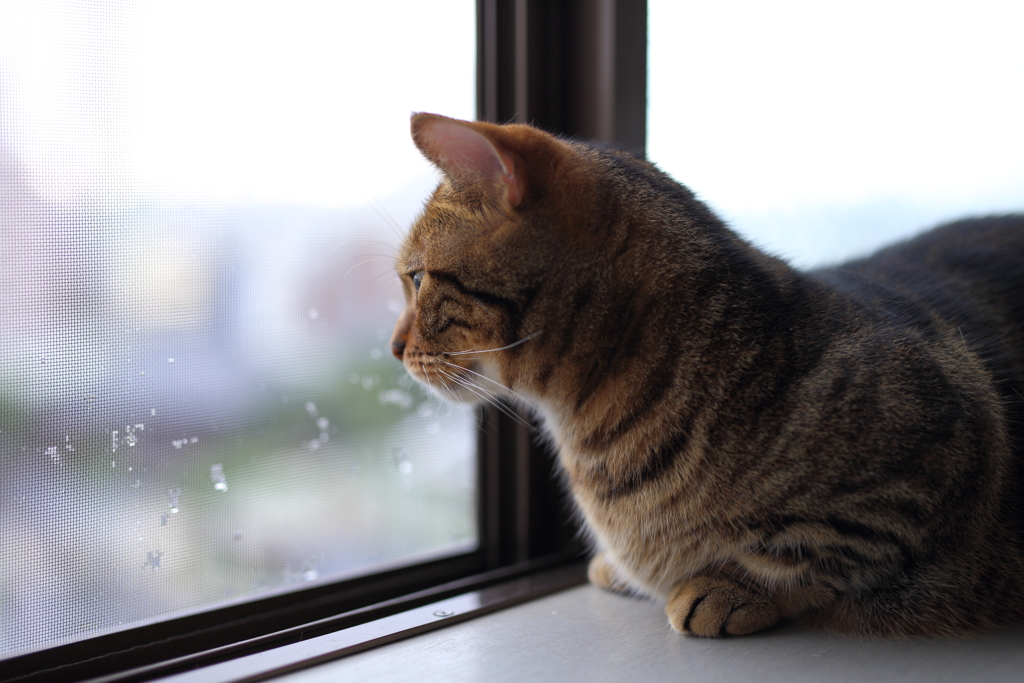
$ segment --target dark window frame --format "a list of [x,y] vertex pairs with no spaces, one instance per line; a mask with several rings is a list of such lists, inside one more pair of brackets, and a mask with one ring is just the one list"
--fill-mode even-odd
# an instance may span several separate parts
[[[336,630],[579,559],[585,553],[570,501],[556,473],[554,455],[539,445],[532,430],[492,407],[484,410],[479,445],[479,508],[480,550],[463,555],[219,608],[29,653],[0,661],[0,681],[78,681],[99,677],[111,681],[146,680],[264,650]],[[645,0],[477,0],[477,118],[495,122],[529,122],[556,134],[611,143],[642,153],[646,142],[647,9]]]

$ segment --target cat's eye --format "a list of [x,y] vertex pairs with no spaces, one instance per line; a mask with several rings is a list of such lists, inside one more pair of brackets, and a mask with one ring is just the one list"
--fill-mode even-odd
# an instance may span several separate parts
[[424,274],[424,271],[420,270],[413,273],[411,277],[414,288],[417,292],[419,290],[421,285]]

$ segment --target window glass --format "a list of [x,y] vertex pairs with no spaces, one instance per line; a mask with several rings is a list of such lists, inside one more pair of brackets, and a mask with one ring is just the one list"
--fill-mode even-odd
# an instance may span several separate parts
[[941,221],[973,214],[1024,210],[1024,61],[1018,30],[1024,20],[1024,4],[1010,0],[947,2],[871,0],[853,3],[824,3],[807,0],[691,2],[649,1],[649,157],[707,201],[740,232],[773,253],[791,258],[799,265],[820,265],[863,253]]
[[170,616],[476,549],[475,414],[467,407],[441,405],[413,386],[389,352],[389,334],[402,304],[392,262],[397,243],[437,179],[408,139],[409,114],[420,109],[471,119],[474,105],[475,21],[473,0],[371,3],[301,2],[5,0],[0,8],[0,529],[0,658]]

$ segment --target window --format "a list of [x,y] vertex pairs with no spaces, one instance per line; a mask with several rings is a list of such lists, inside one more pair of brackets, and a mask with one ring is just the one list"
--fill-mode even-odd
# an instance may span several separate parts
[[476,415],[471,408],[438,403],[417,390],[390,355],[388,340],[402,297],[389,259],[437,177],[408,140],[408,114],[419,108],[472,119],[474,111],[474,6],[467,0],[373,4],[290,2],[87,3],[32,0],[0,4],[0,388],[0,572],[0,658],[85,639],[161,620],[478,549]]
[[754,2],[680,3],[650,0],[650,66],[649,157],[704,199],[738,231],[773,253],[792,259],[797,266],[822,265],[861,254],[944,221],[970,215],[1020,210],[1024,199],[1024,83],[1015,27],[1024,19],[1020,3],[996,0],[973,3],[869,2],[839,4],[792,1],[768,4]]
[[389,252],[437,179],[408,141],[408,112],[425,109],[473,119],[473,67],[478,118],[529,120],[550,130],[644,148],[645,4],[481,0],[470,2],[445,3],[391,3],[372,10],[331,3],[188,3],[156,8],[139,3],[10,2],[0,7],[0,166],[3,267],[0,419],[2,558],[0,680],[66,681],[107,674],[136,680],[273,646],[445,593],[581,555],[568,504],[552,473],[553,462],[524,427],[495,410],[479,412],[433,403],[410,388],[396,362],[387,358],[387,335],[396,313]]

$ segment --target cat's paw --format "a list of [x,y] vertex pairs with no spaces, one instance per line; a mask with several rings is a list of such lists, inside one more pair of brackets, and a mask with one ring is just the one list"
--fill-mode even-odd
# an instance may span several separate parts
[[604,552],[600,550],[591,560],[588,566],[588,578],[591,583],[606,590],[619,593],[628,593],[632,592],[629,585],[617,578],[615,568],[608,560]]
[[680,633],[709,637],[718,637],[728,635],[746,635],[772,627],[780,620],[780,610],[768,597],[752,592],[725,578],[697,576],[675,587],[668,597],[666,609],[671,626]]

